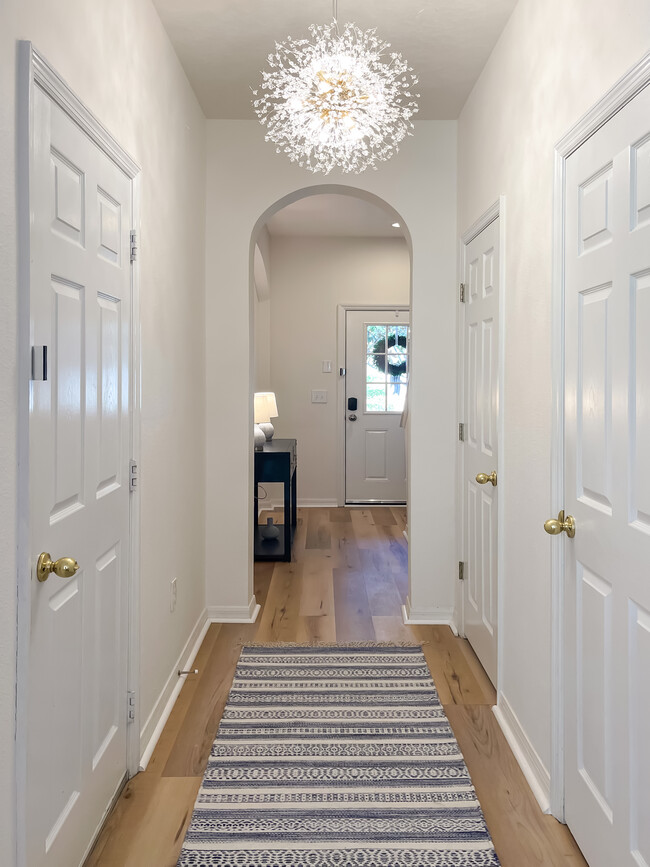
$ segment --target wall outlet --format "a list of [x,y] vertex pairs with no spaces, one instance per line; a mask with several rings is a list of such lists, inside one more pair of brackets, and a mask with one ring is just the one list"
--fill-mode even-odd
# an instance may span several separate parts
[[312,390],[311,395],[311,402],[314,404],[326,404],[328,400],[328,394],[327,390]]
[[175,577],[171,579],[170,586],[170,612],[172,613],[175,611],[177,599],[177,578]]

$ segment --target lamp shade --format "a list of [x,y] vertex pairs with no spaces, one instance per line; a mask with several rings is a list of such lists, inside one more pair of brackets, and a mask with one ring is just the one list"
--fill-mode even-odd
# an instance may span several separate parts
[[277,417],[278,413],[275,393],[271,392],[259,392],[254,394],[254,422],[257,424],[270,422],[271,418]]

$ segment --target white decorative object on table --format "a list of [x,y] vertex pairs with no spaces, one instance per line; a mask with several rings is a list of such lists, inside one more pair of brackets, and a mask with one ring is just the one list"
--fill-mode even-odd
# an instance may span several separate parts
[[258,424],[254,424],[254,449],[261,450],[263,446],[266,441],[266,436],[264,432]]
[[265,525],[260,525],[259,531],[262,539],[269,540],[278,539],[280,532],[279,527],[274,523],[272,517],[268,517]]

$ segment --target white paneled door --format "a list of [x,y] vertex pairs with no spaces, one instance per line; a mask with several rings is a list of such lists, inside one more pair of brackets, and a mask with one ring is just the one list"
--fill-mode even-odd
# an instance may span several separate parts
[[565,512],[576,520],[575,537],[556,540],[565,550],[566,819],[591,867],[646,867],[650,860],[650,612],[650,88],[646,88],[567,159],[565,214]]
[[497,440],[499,349],[499,217],[465,246],[463,323],[464,369],[463,527],[464,567],[464,632],[491,680],[496,686],[498,617],[497,612],[497,550],[498,444]]
[[[37,85],[33,90],[32,160],[30,170],[31,234],[30,312],[35,368],[30,397],[30,543],[32,564],[27,726],[27,867],[77,867],[126,772],[128,583],[129,579],[129,406],[131,305],[130,236],[132,213],[132,182]],[[41,553],[77,561],[78,571],[51,572],[43,582],[37,579],[36,563]],[[41,347],[47,347],[46,365]]]
[[346,311],[345,476],[345,498],[347,503],[405,503],[407,498],[405,429],[399,424],[405,404],[409,369],[409,311],[404,309],[388,310],[350,310]]

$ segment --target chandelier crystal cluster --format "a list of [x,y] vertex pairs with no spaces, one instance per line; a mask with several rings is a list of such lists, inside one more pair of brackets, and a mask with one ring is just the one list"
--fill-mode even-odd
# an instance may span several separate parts
[[412,116],[418,110],[416,93],[417,77],[399,53],[386,53],[391,46],[377,37],[374,30],[363,31],[350,22],[340,31],[335,17],[330,25],[310,25],[311,39],[288,39],[283,43],[276,43],[275,52],[268,56],[269,71],[263,71],[261,88],[253,93],[253,106],[261,123],[267,127],[265,139],[276,144],[276,150],[310,171],[328,174],[335,166],[346,173],[359,173],[393,156],[399,149],[399,144],[413,129]]

